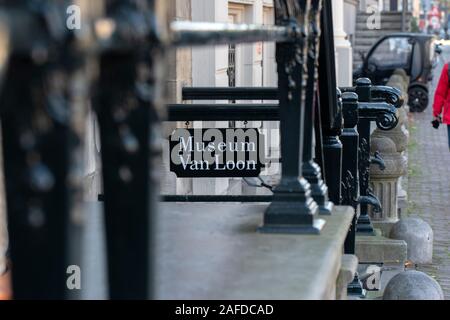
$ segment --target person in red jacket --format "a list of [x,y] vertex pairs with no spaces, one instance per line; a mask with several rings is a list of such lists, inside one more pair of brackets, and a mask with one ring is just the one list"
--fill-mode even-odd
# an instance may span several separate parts
[[446,63],[443,68],[441,74],[435,93],[433,105],[433,120],[442,123],[446,124],[448,129],[449,145],[449,151],[450,149],[450,96],[449,69],[449,65],[450,64]]

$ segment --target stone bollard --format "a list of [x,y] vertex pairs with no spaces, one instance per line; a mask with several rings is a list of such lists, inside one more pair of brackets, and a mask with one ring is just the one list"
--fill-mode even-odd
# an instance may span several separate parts
[[375,129],[372,135],[373,138],[380,137],[385,137],[390,138],[394,142],[395,146],[396,152],[400,153],[404,152],[407,148],[408,143],[409,139],[409,132],[403,127],[403,123],[405,119],[403,112],[400,112],[401,107],[397,113],[399,120],[397,126],[393,129],[389,131],[385,131],[378,129],[380,128]]
[[[387,85],[397,88],[401,91],[404,102],[403,106],[397,110],[397,115],[399,120],[397,126],[393,129],[389,131],[384,131],[377,128],[372,134],[372,137],[389,137],[395,144],[397,152],[404,154],[407,149],[409,138],[409,133],[406,127],[408,120],[407,112],[405,108],[408,97],[407,93],[409,82],[409,78],[406,74],[403,69],[397,69],[388,81]],[[399,177],[397,184],[397,195],[398,199],[397,204],[399,213],[407,207],[407,193],[402,186],[402,177]],[[407,165],[407,157],[406,159],[406,167]]]
[[392,239],[403,240],[407,243],[407,256],[410,261],[416,264],[425,264],[432,263],[433,245],[433,231],[429,224],[418,218],[403,218],[392,226],[389,237]]
[[[396,151],[397,153],[402,154],[405,160],[405,169],[403,175],[407,174],[406,166],[407,168],[407,159],[405,156],[405,151],[406,151],[409,139],[409,133],[406,129],[402,124],[405,120],[405,116],[404,107],[400,108],[398,113],[399,117],[399,123],[393,130],[389,131],[384,131],[377,129],[372,133],[372,138],[381,138],[386,137],[390,139],[394,142]],[[399,212],[405,210],[407,206],[407,192],[403,189],[402,182],[402,178],[401,175],[397,181],[397,186],[398,208]]]
[[393,72],[394,77],[395,76],[400,76],[402,80],[403,83],[405,83],[406,87],[404,92],[407,92],[407,89],[409,85],[410,79],[410,78],[407,74],[405,70],[401,68],[397,69]]
[[394,73],[390,78],[386,85],[389,86],[394,87],[398,89],[402,92],[402,98],[404,102],[403,107],[402,106],[403,110],[408,104],[408,96],[409,78],[406,74],[403,69],[399,69],[394,72]]
[[393,74],[399,74],[403,76],[404,77],[409,79],[409,75],[408,77],[406,71],[402,68],[397,68],[396,71],[395,69]]
[[371,151],[374,152],[378,151],[383,159],[385,166],[384,170],[376,165],[370,165],[370,175],[371,187],[375,196],[380,200],[382,211],[376,211],[372,208],[369,210],[369,214],[375,225],[381,229],[383,234],[388,234],[391,227],[398,221],[397,198],[397,184],[399,177],[406,173],[406,162],[404,157],[398,152],[395,144],[390,138],[381,136],[372,136],[372,140]]
[[394,129],[387,131],[383,131],[377,128],[373,134],[378,135],[386,136],[392,139],[396,145],[398,152],[404,152],[407,148],[409,137],[409,133],[405,126],[407,122],[407,114],[404,108],[407,103],[407,83],[404,82],[402,77],[398,75],[393,75],[386,85],[394,87],[398,89],[402,92],[402,98],[404,102],[403,106],[397,109],[398,123]]
[[409,270],[400,273],[393,277],[388,283],[384,291],[383,300],[444,300],[444,294],[439,284],[432,278],[425,273],[414,270]]
[[408,90],[408,81],[404,81],[406,80],[401,76],[396,74],[393,74],[389,79],[389,80],[386,85],[398,88],[405,96]]
[[[399,108],[397,114],[399,118],[399,122],[397,126],[393,131],[397,130],[402,132],[397,132],[392,135],[400,135],[403,133],[406,137],[405,136],[406,142],[409,137],[409,133],[406,128],[408,123],[408,117],[406,108],[408,104],[408,96],[407,92],[408,92],[409,79],[406,75],[406,79],[400,75],[394,74],[388,81],[387,85],[394,87],[398,89],[402,92],[402,98],[404,102],[403,107]],[[394,141],[397,145],[397,140],[396,142],[394,138]],[[403,148],[401,152],[405,150],[405,148]]]

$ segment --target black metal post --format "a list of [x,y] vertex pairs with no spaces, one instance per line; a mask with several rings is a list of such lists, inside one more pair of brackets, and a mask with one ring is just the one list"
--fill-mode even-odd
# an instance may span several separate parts
[[[148,149],[149,141],[149,106],[141,101],[135,94],[136,68],[139,60],[133,53],[121,55],[112,53],[101,56],[101,70],[99,82],[99,97],[97,107],[102,149],[102,164],[104,188],[105,218],[107,242],[109,281],[110,298],[148,298],[149,247],[148,242],[149,233],[148,202],[148,193],[149,187],[148,174],[142,174],[149,171]],[[114,74],[121,74],[120,80],[114,77]]]
[[354,93],[343,93],[343,105],[344,127],[343,131],[340,137],[343,146],[342,179],[342,204],[345,205],[352,206],[355,210],[355,214],[352,225],[344,245],[344,252],[348,254],[355,254],[355,237],[357,213],[357,208],[359,195],[358,166],[358,157],[359,135],[356,129],[358,122],[358,96]]
[[275,1],[275,8],[276,24],[281,25],[294,24],[296,29],[301,30],[302,37],[291,43],[278,43],[276,49],[276,55],[278,70],[278,88],[280,107],[280,126],[281,142],[282,174],[280,183],[273,189],[274,199],[265,212],[263,225],[260,229],[261,232],[286,233],[319,233],[324,224],[323,220],[313,218],[318,210],[318,205],[312,198],[309,184],[302,176],[301,166],[302,162],[302,153],[304,109],[304,90],[303,86],[305,53],[306,29],[309,17],[306,13],[306,1]]
[[322,174],[322,179],[326,182],[325,170],[324,166],[323,143],[323,136],[322,132],[323,132],[321,119],[322,119],[320,107],[321,106],[319,93],[316,97],[314,112],[314,124],[315,146],[315,155],[314,159],[319,167]]
[[[349,231],[344,244],[344,253],[349,254],[355,254],[356,226],[358,215],[357,209],[359,194],[358,152],[359,148],[359,135],[356,129],[358,122],[358,96],[354,93],[347,92],[342,95],[343,103],[344,128],[340,137],[343,147],[342,180],[341,184],[342,188],[342,200],[341,204],[354,207],[354,216],[352,220],[352,224]],[[355,295],[362,297],[365,293],[357,272],[352,282],[348,285],[347,289],[348,295]]]
[[[63,18],[66,11],[61,11],[60,5],[49,2],[37,4],[31,8],[29,3],[24,1],[10,2],[1,5],[9,19],[7,23],[11,25],[21,21],[20,27],[11,29],[11,46],[9,55],[7,72],[4,76],[0,98],[5,179],[10,255],[13,267],[12,275],[13,299],[66,299],[67,241],[67,230],[70,210],[69,205],[68,183],[69,157],[72,134],[69,121],[69,81],[73,64],[77,60],[70,49],[71,42],[65,25],[58,24],[56,18]],[[49,22],[48,17],[56,19]],[[53,28],[48,28],[51,22]],[[37,47],[40,54],[36,54]]]
[[157,80],[155,68],[155,60],[158,56],[158,45],[153,40],[155,31],[148,18],[154,19],[155,9],[144,2],[116,1],[107,6],[107,16],[132,29],[139,28],[141,37],[131,39],[121,38],[120,34],[111,41],[111,45],[104,48],[100,58],[100,75],[98,81],[98,94],[95,104],[99,120],[102,150],[102,164],[104,188],[104,206],[107,244],[109,291],[111,299],[148,299],[152,294],[151,238],[153,189],[156,183],[151,181],[153,159],[158,153],[151,149],[153,132],[150,127],[157,121],[154,92]]
[[328,201],[328,189],[321,177],[321,173],[319,165],[313,161],[313,144],[314,108],[318,108],[317,81],[318,78],[316,66],[318,62],[319,49],[320,19],[321,5],[320,1],[314,0],[311,3],[311,12],[310,16],[316,18],[310,20],[310,31],[308,39],[308,47],[307,64],[308,74],[305,103],[305,109],[303,157],[303,176],[311,184],[311,194],[313,198],[319,206],[319,214],[331,214],[333,206],[332,202]]
[[[336,204],[341,204],[341,192],[342,170],[342,144],[339,137],[341,135],[342,129],[336,126],[331,128],[324,128],[323,133],[323,146],[322,144],[324,159],[324,168],[329,197],[332,202]],[[340,106],[342,103],[340,90],[337,89],[337,95]],[[338,123],[340,118],[340,113],[336,118]]]
[[[360,136],[359,145],[359,185],[361,197],[368,197],[376,198],[370,190],[369,181],[370,157],[370,119],[360,119],[357,127]],[[368,205],[366,202],[362,202],[360,208],[360,215],[358,219],[356,228],[357,232],[366,235],[374,235],[374,230],[368,212]],[[371,82],[368,78],[357,79],[356,86],[356,92],[358,95],[359,101],[364,102],[370,102],[371,98]]]
[[372,86],[370,80],[366,78],[361,78],[356,81],[356,87],[342,88],[346,92],[357,92],[359,103],[358,109],[359,115],[358,131],[360,136],[359,145],[359,153],[358,157],[359,165],[360,195],[357,200],[361,205],[361,213],[358,219],[357,228],[357,232],[366,235],[375,235],[373,227],[367,212],[368,205],[374,206],[374,210],[382,210],[380,202],[374,195],[369,187],[369,168],[372,163],[379,165],[383,171],[384,163],[378,152],[371,156],[370,149],[370,126],[372,121],[375,121],[377,126],[382,130],[390,130],[394,128],[398,121],[396,114],[396,109],[402,106],[401,92],[395,88],[384,86]]
[[[324,1],[321,15],[322,23],[322,31],[320,40],[319,63],[319,83],[318,90],[319,94],[320,116],[320,123],[322,140],[316,141],[316,145],[321,145],[321,149],[318,154],[319,158],[323,155],[323,161],[321,164],[326,183],[328,187],[328,193],[330,200],[336,204],[340,204],[340,193],[342,146],[338,138],[342,129],[342,123],[340,91],[337,87],[336,82],[334,47],[334,34],[332,20],[332,5],[330,1]],[[316,126],[316,134],[318,127]]]

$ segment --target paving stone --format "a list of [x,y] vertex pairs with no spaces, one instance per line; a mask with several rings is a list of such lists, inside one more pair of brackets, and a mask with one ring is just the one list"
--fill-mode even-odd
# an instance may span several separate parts
[[447,129],[444,124],[437,130],[433,129],[430,123],[432,119],[432,100],[436,83],[439,78],[442,65],[442,61],[450,60],[450,48],[444,48],[442,60],[435,70],[434,78],[430,92],[430,106],[422,113],[413,113],[409,115],[409,127],[411,138],[408,154],[409,175],[405,187],[408,192],[408,208],[402,215],[413,217],[419,217],[429,223],[434,232],[433,264],[418,265],[416,269],[426,273],[438,281],[441,285],[446,299],[450,299],[450,239],[449,235],[450,229],[450,208],[449,204],[450,194],[450,155],[447,138]]

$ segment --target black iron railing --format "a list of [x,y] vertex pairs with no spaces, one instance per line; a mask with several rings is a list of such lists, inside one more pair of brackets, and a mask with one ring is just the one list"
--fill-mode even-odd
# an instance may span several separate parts
[[[366,208],[367,203],[377,204],[368,187],[368,165],[382,160],[370,155],[370,122],[374,120],[381,129],[388,129],[395,125],[395,108],[399,103],[399,95],[389,87],[374,87],[366,80],[360,80],[354,88],[337,89],[336,82],[331,1],[311,0],[274,0],[276,26],[239,25],[177,21],[168,26],[156,12],[157,1],[103,0],[104,11],[90,11],[83,32],[70,31],[65,24],[66,9],[73,1],[0,1],[0,9],[8,18],[10,47],[4,48],[8,54],[8,68],[1,80],[0,108],[11,257],[13,264],[13,290],[15,298],[67,298],[66,267],[73,261],[79,261],[79,255],[76,236],[83,224],[82,190],[83,130],[86,108],[91,104],[98,116],[102,149],[103,194],[107,247],[109,296],[113,298],[152,298],[152,273],[155,178],[153,160],[161,155],[157,134],[160,120],[178,121],[213,120],[259,120],[280,122],[281,179],[269,196],[194,196],[164,195],[164,201],[268,202],[260,232],[278,233],[319,234],[325,223],[317,214],[332,214],[332,204],[362,205],[357,230],[370,232],[371,227]],[[164,62],[164,50],[182,46],[246,43],[258,41],[276,41],[278,84],[277,88],[183,88],[183,100],[278,100],[277,104],[219,104],[169,105],[167,119],[156,95],[162,79],[157,67]],[[354,227],[346,243],[346,251],[354,252]],[[313,153],[313,133],[316,141]],[[351,159],[360,159],[357,165]]]

